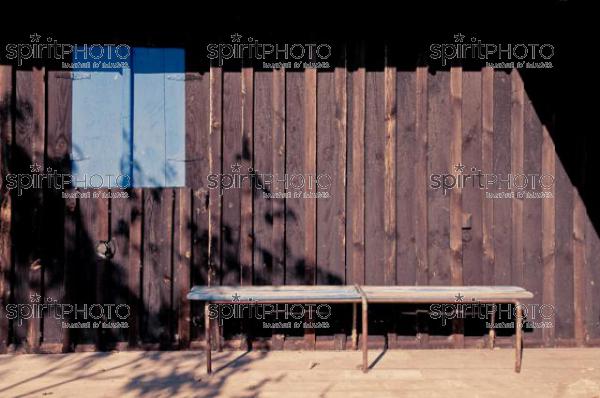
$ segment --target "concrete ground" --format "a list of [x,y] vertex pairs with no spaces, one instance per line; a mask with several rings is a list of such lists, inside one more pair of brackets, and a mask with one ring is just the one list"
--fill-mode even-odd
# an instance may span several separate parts
[[600,398],[600,349],[525,349],[521,374],[513,373],[514,351],[509,349],[483,350],[412,350],[370,351],[371,372],[364,374],[357,368],[361,360],[361,352],[304,351],[268,352],[226,352],[214,354],[213,368],[217,371],[210,377],[206,375],[202,351],[164,352],[76,353],[53,355],[0,355],[0,397],[187,397],[367,397],[372,398],[395,397],[509,397],[571,397]]

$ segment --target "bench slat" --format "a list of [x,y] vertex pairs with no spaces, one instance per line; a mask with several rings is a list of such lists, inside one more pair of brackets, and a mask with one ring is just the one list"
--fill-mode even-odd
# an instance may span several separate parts
[[[307,302],[357,302],[361,301],[361,295],[354,286],[322,286],[301,285],[293,286],[194,286],[188,295],[188,299],[193,300],[221,302],[243,302],[252,301],[275,302],[298,301]],[[514,286],[360,286],[369,302],[396,302],[400,303],[429,302],[455,302],[488,301],[508,301],[533,298],[533,294],[520,287]]]

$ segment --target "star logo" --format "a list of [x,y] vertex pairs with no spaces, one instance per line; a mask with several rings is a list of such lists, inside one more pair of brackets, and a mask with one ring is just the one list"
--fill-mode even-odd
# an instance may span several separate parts
[[463,302],[464,298],[464,297],[460,292],[455,296],[456,300],[454,301],[459,302]]
[[242,35],[238,34],[239,33],[235,33],[230,36],[233,43],[239,43],[241,41]]
[[460,163],[456,165],[455,166],[455,171],[458,172],[463,173],[465,167],[466,166],[461,163]]
[[234,302],[238,302],[240,301],[240,297],[237,293],[237,292],[233,295],[232,296],[232,301]]
[[41,35],[34,33],[35,34],[31,34],[30,37],[32,43],[38,43],[41,37]]
[[454,35],[455,42],[460,43],[462,43],[465,37],[463,34],[459,33],[458,33]]
[[239,173],[241,169],[241,165],[240,164],[236,162],[235,164],[231,165],[232,172],[237,173]]
[[39,164],[35,163],[34,163],[30,165],[30,171],[36,173],[40,172],[42,168],[41,167]]

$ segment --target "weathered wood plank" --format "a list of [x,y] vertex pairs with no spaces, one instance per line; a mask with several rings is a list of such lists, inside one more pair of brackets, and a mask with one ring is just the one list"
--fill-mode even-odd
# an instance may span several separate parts
[[[490,172],[494,170],[494,106],[494,72],[493,68],[482,68],[482,73],[481,77],[482,83],[481,87],[482,135],[481,139],[482,151],[482,161],[481,168],[486,172]],[[483,283],[488,284],[493,284],[495,272],[494,225],[494,201],[490,199],[485,199],[485,191],[480,192],[482,202],[481,215],[483,261],[482,265],[483,269]]]
[[10,161],[13,139],[13,116],[12,112],[13,94],[12,67],[3,65],[0,68],[0,179],[3,181],[0,188],[0,353],[5,353],[9,343],[9,320],[6,313],[6,306],[9,300],[11,287],[12,245],[11,233],[12,211],[11,193],[5,182],[6,175],[10,173]]
[[367,47],[367,67],[364,105],[365,111],[364,157],[364,215],[365,265],[365,284],[372,285],[380,285],[385,283],[385,244],[386,240],[385,231],[385,213],[386,179],[385,172],[386,136],[385,113],[385,87],[384,64],[385,56],[383,46],[372,46]]
[[574,295],[573,299],[574,313],[574,332],[577,345],[584,345],[587,332],[586,334],[585,314],[586,305],[585,301],[587,284],[585,278],[586,260],[585,256],[586,220],[585,206],[577,188],[573,186],[573,273],[574,287],[573,291]]
[[[249,172],[243,168],[244,158],[249,153],[243,148],[242,135],[242,87],[241,70],[223,71],[223,114],[227,116],[223,118],[223,173],[230,174],[234,176],[245,175]],[[223,191],[222,224],[221,228],[222,234],[222,255],[223,261],[221,269],[221,280],[223,284],[239,284],[241,280],[240,247],[240,239],[241,195],[240,189],[235,187]]]
[[174,326],[173,334],[176,336],[175,340],[180,348],[184,348],[188,347],[190,341],[191,323],[191,307],[187,295],[191,286],[192,233],[192,190],[187,188],[175,189],[175,198],[173,244],[174,253],[173,278],[173,285],[174,295],[173,310],[176,315],[176,327]]
[[[555,286],[556,282],[556,229],[555,185],[553,184],[550,189],[543,192],[548,192],[551,196],[542,200],[542,220],[541,224],[542,234],[542,263],[543,275],[542,302],[547,305],[556,306]],[[555,147],[547,127],[543,125],[542,138],[542,160],[541,171],[543,176],[552,176],[553,179],[556,174],[556,163]],[[556,332],[556,324],[555,327],[543,329],[543,340],[547,346],[553,346]]]
[[347,200],[348,212],[346,235],[349,239],[349,243],[346,247],[347,269],[347,283],[352,284],[356,283],[365,284],[365,233],[364,228],[365,206],[364,198],[365,192],[365,166],[364,162],[365,140],[365,65],[365,54],[364,43],[360,43],[351,49],[348,62],[350,69],[348,73],[348,174]]
[[[286,78],[284,69],[273,70],[272,78],[273,92],[272,103],[274,116],[272,119],[273,173],[282,176],[285,172],[286,140],[286,105],[285,86]],[[285,234],[286,199],[281,198],[273,200],[273,234],[272,238],[273,256],[273,267],[272,284],[284,284],[286,271],[285,258],[286,247]],[[279,188],[282,193],[283,189]]]
[[[510,119],[511,125],[511,172],[513,176],[524,174],[524,86],[522,78],[516,70],[513,70],[511,74],[511,115]],[[524,281],[524,274],[525,266],[524,261],[523,220],[524,204],[522,199],[515,198],[511,201],[512,207],[512,277],[511,282],[517,285],[522,285]]]
[[347,109],[345,68],[338,67],[331,71],[319,71],[317,86],[317,103],[318,119],[317,123],[318,174],[330,177],[323,180],[329,186],[325,189],[320,187],[319,192],[327,192],[330,196],[325,199],[319,199],[317,210],[317,235],[318,239],[317,254],[317,284],[343,284],[345,280],[345,236],[346,156],[346,119]]
[[384,109],[385,131],[384,178],[384,231],[385,235],[384,250],[384,283],[388,285],[395,285],[397,282],[397,269],[396,265],[397,249],[397,225],[396,220],[397,216],[396,201],[397,192],[396,185],[396,177],[397,125],[397,75],[396,68],[391,65],[390,52],[389,47],[386,47],[386,57],[384,75]]
[[[211,67],[209,75],[210,106],[209,111],[209,168],[211,174],[219,174],[223,172],[222,155],[222,91],[223,77],[221,68]],[[209,199],[209,265],[206,280],[207,284],[219,283],[221,275],[220,271],[222,262],[222,238],[221,219],[223,198],[222,193],[219,189],[211,189]]]
[[[48,99],[47,108],[48,114],[46,158],[47,166],[61,174],[70,173],[71,130],[72,117],[71,112],[72,101],[71,80],[62,78],[58,72],[48,72]],[[65,202],[60,189],[48,189],[44,192],[46,221],[44,228],[44,234],[46,243],[45,252],[44,286],[45,296],[60,303],[65,303],[65,279],[66,275],[65,262]],[[44,329],[43,344],[53,344],[62,343],[64,330],[61,326],[61,320],[48,316],[44,318]]]
[[418,149],[417,144],[418,140],[416,128],[416,73],[411,71],[397,71],[397,116],[396,175],[397,217],[396,222],[397,234],[396,239],[397,248],[396,271],[398,284],[409,285],[416,284],[418,262],[416,238],[416,210],[418,205],[415,192],[421,184],[416,184],[416,154]]
[[171,296],[172,292],[173,271],[172,264],[173,204],[173,189],[146,189],[144,193],[143,253],[143,266],[142,273],[143,277],[142,296],[144,307],[144,319],[142,331],[142,342],[147,343],[158,343],[165,348],[169,347],[172,341],[171,330],[173,319]]
[[[450,138],[447,129],[451,122],[450,89],[450,73],[446,71],[439,71],[429,76],[428,85],[428,94],[429,98],[428,107],[428,150],[427,169],[429,173],[454,173],[454,170],[448,170],[450,163]],[[430,189],[428,193],[428,233],[429,283],[435,285],[449,284],[451,280],[449,231],[450,233],[449,193],[441,189],[436,190]]]
[[[561,211],[555,211],[555,260],[556,264],[555,271],[555,314],[554,318],[555,326],[555,335],[557,339],[574,339],[574,284],[573,233],[573,216],[574,196],[571,181],[566,169],[567,161],[556,154],[555,169],[555,209]],[[573,148],[574,142],[568,137],[564,137],[559,132],[552,138],[556,140],[554,144],[555,148],[562,148],[568,153],[574,153]]]
[[255,91],[254,118],[254,169],[263,189],[254,189],[254,209],[253,213],[254,223],[254,284],[271,284],[273,277],[275,255],[274,250],[273,233],[276,217],[281,217],[281,214],[275,214],[273,196],[276,192],[281,193],[281,185],[273,182],[272,177],[275,173],[273,169],[274,151],[274,138],[276,133],[273,129],[275,114],[273,104],[274,97],[273,88],[273,71],[256,71],[254,86]]
[[[511,80],[509,75],[502,71],[494,72],[493,108],[493,167],[492,172],[504,177],[511,173]],[[494,249],[496,253],[494,267],[494,283],[499,284],[510,284],[512,280],[512,263],[511,259],[512,245],[512,207],[511,200],[505,199],[493,199],[494,229]],[[510,192],[505,182],[489,189],[498,192]]]
[[[462,210],[466,223],[463,227],[463,266],[464,284],[469,285],[475,285],[486,283],[485,279],[490,277],[490,264],[485,262],[485,258],[483,246],[483,234],[482,207],[485,201],[491,204],[493,200],[484,198],[484,192],[481,188],[479,179],[473,177],[465,183],[465,187],[462,191]],[[463,73],[462,143],[462,160],[465,166],[465,174],[478,174],[483,168],[484,172],[490,172],[491,166],[486,170],[483,165],[482,148],[483,143],[482,122],[482,76],[481,72],[467,71]],[[487,145],[491,144],[491,131],[488,130]],[[491,129],[492,118],[490,116],[486,121]],[[488,163],[491,163],[491,152],[488,152]],[[488,111],[492,110],[490,101],[488,105]],[[457,220],[460,224],[463,220]]]
[[[12,289],[14,293],[14,302],[20,304],[41,302],[43,270],[42,253],[43,199],[43,189],[37,185],[18,194],[13,203],[13,232],[15,272],[15,283]],[[16,173],[33,174],[45,172],[44,153],[45,131],[45,69],[34,68],[32,71],[20,70],[16,72],[15,136],[12,163],[12,169]],[[13,330],[17,346],[25,344],[25,349],[34,350],[39,347],[41,335],[41,319],[32,317],[21,325],[13,322]],[[39,170],[31,170],[32,166],[37,166]]]
[[178,308],[179,313],[178,328],[180,346],[186,346],[189,339],[196,337],[199,331],[197,327],[190,330],[190,321],[203,319],[201,305],[188,306],[181,300],[185,300],[184,286],[192,284],[208,284],[208,275],[210,242],[209,209],[212,194],[219,198],[219,187],[209,188],[211,145],[210,141],[211,83],[210,74],[207,65],[191,65],[192,70],[186,73],[185,93],[186,97],[186,186],[191,188],[190,198],[183,190],[176,193],[176,225],[175,230],[178,238],[175,242],[179,249],[174,266],[186,273],[180,277],[176,274],[175,286],[182,290],[178,292],[180,302]]
[[[304,71],[305,86],[304,101],[304,167],[305,173],[311,176],[317,176],[317,71],[313,67]],[[317,191],[317,187],[314,181],[305,186],[304,192],[310,196],[304,199],[305,223],[305,239],[304,256],[306,260],[305,277],[305,283],[310,284],[316,284],[317,266],[316,262],[317,246],[317,202],[314,196]],[[307,349],[315,349],[316,340],[315,329],[305,329],[305,340]],[[311,321],[307,317],[306,321]]]
[[[457,185],[450,193],[450,224],[449,228],[450,260],[450,280],[453,285],[463,285],[464,281],[463,272],[463,191],[461,187]],[[463,75],[462,68],[458,67],[452,67],[450,73],[450,110],[451,114],[450,161],[448,167],[449,170],[453,170],[458,165],[463,165]],[[460,348],[464,346],[464,320],[457,319],[452,322],[454,347]],[[468,76],[465,82],[467,97],[473,94],[469,89],[468,85],[469,81]],[[465,122],[465,127],[471,127]],[[466,140],[468,144],[468,136]]]
[[[241,162],[243,172],[250,174],[253,170],[253,159],[254,151],[253,140],[254,72],[252,68],[245,66],[242,70],[241,85],[242,99],[241,97],[242,117],[241,122],[242,156]],[[241,208],[240,225],[240,248],[241,284],[252,284],[253,278],[253,225],[252,221],[253,201],[253,188],[252,183],[247,182],[242,185],[240,203]]]
[[[128,278],[127,282],[128,290],[128,302],[130,306],[130,310],[128,342],[129,347],[137,347],[141,342],[140,326],[142,314],[140,311],[142,307],[142,277],[143,245],[142,238],[144,197],[142,189],[131,189],[129,192],[129,218],[130,222],[129,229],[128,256]],[[127,218],[127,214],[122,217]]]

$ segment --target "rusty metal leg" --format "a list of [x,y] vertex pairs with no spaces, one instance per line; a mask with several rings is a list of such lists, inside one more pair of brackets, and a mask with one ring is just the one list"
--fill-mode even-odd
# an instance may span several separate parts
[[352,347],[353,351],[358,349],[358,344],[357,323],[358,322],[357,315],[357,303],[353,303],[352,306],[352,337],[351,335],[352,341]]
[[365,374],[368,370],[368,304],[365,298],[363,298],[362,307],[362,339],[363,361],[363,371]]
[[223,347],[224,333],[223,328],[224,330],[224,325],[223,320],[220,315],[220,311],[219,310],[219,315],[217,325],[216,323],[217,341],[217,348],[218,352],[222,352]]
[[209,303],[205,301],[205,309],[204,307],[205,315],[205,350],[207,369],[207,374],[212,374],[211,353],[211,325],[209,313]]
[[493,305],[492,310],[490,317],[489,340],[489,348],[492,349],[494,348],[495,338],[495,326],[496,308],[496,304],[491,304]]
[[521,369],[522,353],[522,346],[523,340],[522,336],[523,318],[523,311],[522,306],[518,303],[516,303],[516,335],[515,352],[516,356],[515,361],[515,372],[519,373]]

